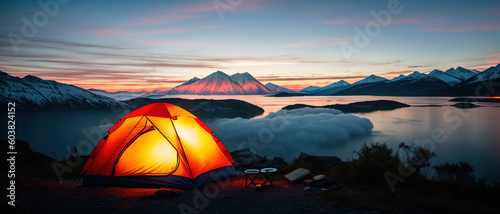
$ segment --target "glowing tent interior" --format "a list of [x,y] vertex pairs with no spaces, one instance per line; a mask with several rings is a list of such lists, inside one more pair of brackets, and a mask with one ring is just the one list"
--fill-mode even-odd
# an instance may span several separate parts
[[98,144],[90,155],[79,175],[83,177],[83,185],[150,186],[157,186],[184,189],[199,188],[212,181],[237,174],[232,157],[219,139],[208,126],[192,114],[177,106],[165,103],[154,103],[140,108],[128,114],[111,127]]

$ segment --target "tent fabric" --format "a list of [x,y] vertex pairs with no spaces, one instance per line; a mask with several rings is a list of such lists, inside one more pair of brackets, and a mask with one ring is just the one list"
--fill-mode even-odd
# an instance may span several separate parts
[[136,187],[164,187],[180,189],[186,189],[199,188],[213,181],[219,181],[223,183],[231,176],[238,175],[238,173],[233,166],[228,166],[221,168],[204,173],[194,179],[190,179],[185,177],[172,175],[170,176],[153,177],[139,176],[122,176],[114,177],[97,175],[83,175],[83,185],[92,186],[113,186]]
[[130,185],[134,186],[151,185],[188,189],[193,188],[198,188],[213,180],[226,176],[237,175],[237,171],[233,167],[234,161],[225,147],[209,127],[191,113],[175,105],[164,103],[155,103],[140,108],[128,114],[111,127],[98,144],[90,155],[79,175],[84,178],[84,184],[93,185]]

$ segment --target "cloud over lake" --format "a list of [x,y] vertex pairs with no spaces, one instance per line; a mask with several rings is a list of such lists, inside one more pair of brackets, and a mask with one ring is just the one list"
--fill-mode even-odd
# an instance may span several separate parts
[[207,121],[207,123],[219,137],[229,151],[245,148],[251,148],[253,152],[263,155],[283,157],[288,160],[298,156],[302,152],[313,154],[324,149],[330,148],[347,143],[351,139],[360,136],[370,135],[373,128],[373,124],[369,119],[349,114],[345,114],[340,111],[334,109],[318,108],[303,108],[291,110],[281,110],[270,114],[263,118],[251,119],[234,118],[228,119],[219,119],[212,121]]

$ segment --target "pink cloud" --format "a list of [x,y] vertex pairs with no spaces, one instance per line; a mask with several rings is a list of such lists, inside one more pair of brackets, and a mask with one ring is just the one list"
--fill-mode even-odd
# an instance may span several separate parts
[[145,18],[137,20],[130,22],[130,24],[135,25],[155,25],[164,23],[171,22],[188,19],[200,18],[202,16],[192,15],[159,15],[149,18]]
[[314,47],[329,46],[333,46],[348,43],[352,42],[351,41],[351,39],[341,38],[329,38],[327,39],[315,39],[303,42],[294,43],[288,44],[285,45],[285,47],[295,48],[302,47]]
[[484,54],[484,56],[480,58],[479,59],[481,63],[474,65],[476,66],[476,70],[478,70],[482,71],[492,66],[496,66],[496,65],[500,64],[500,52],[492,52]]
[[226,11],[241,11],[260,10],[262,7],[262,2],[264,1],[258,0],[246,0],[242,1],[210,1],[199,4],[182,9],[179,11],[190,13],[199,13],[203,12],[223,10]]
[[500,25],[469,25],[471,26],[467,26],[447,27],[435,28],[425,29],[421,31],[434,32],[461,32],[480,31],[500,31]]
[[220,28],[223,26],[221,25],[214,25],[210,26],[203,26],[200,28],[207,29],[211,29]]
[[214,5],[210,4],[197,5],[192,7],[186,8],[182,10],[183,12],[196,13],[211,11],[220,10],[233,10],[234,8],[235,7],[225,3],[223,4],[219,4],[217,8]]
[[401,18],[403,19],[392,19],[390,23],[390,24],[399,25],[421,25],[426,23],[426,21],[421,19],[413,19],[411,18],[407,19]]
[[221,47],[218,45],[210,45],[206,44],[190,43],[184,43],[166,42],[154,42],[140,41],[135,43],[140,44],[154,45],[169,46],[190,46],[207,47]]
[[[429,21],[424,19],[414,18],[393,18],[392,20],[391,18],[389,25],[422,25],[428,23],[429,23]],[[370,26],[375,25],[380,25],[380,23],[378,21],[374,20],[370,20],[368,21],[366,20],[361,22],[362,25],[366,25]],[[442,20],[438,19],[436,19],[431,22],[439,22]]]
[[311,47],[318,46],[318,43],[319,39],[316,39],[312,40],[303,42],[295,43],[285,45],[285,47],[295,48],[300,47]]
[[144,35],[163,34],[175,34],[187,32],[191,30],[192,29],[182,28],[175,28],[173,29],[168,29],[156,31],[136,32],[129,32],[121,30],[96,30],[90,31],[91,34],[104,36],[119,35],[125,36]]
[[175,34],[187,32],[192,30],[191,29],[185,28],[172,28],[174,29],[169,29],[157,31],[147,32],[142,33],[138,33],[139,35],[143,35],[160,34]]
[[[134,20],[129,23],[132,25],[156,25],[171,22],[182,20],[189,19],[201,18],[202,16],[193,14],[211,11],[239,11],[260,10],[262,7],[262,0],[246,0],[244,1],[207,1],[200,4],[195,5],[182,8],[178,8],[174,10],[169,9],[155,16],[149,18],[145,18]],[[163,15],[167,13],[170,15]]]
[[113,35],[128,35],[128,33],[124,31],[120,30],[94,30],[96,31],[91,31],[92,34],[97,35],[106,35],[104,36]]
[[349,20],[345,18],[341,18],[341,19],[328,20],[323,22],[325,24],[345,24],[349,22]]
[[331,46],[343,44],[350,43],[352,42],[352,39],[342,38],[330,38],[326,40],[326,45]]

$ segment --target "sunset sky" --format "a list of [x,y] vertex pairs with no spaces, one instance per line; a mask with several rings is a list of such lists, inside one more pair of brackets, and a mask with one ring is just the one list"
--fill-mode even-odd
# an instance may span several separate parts
[[[415,71],[427,73],[434,69],[446,69],[459,66],[481,70],[500,63],[500,1],[435,1],[413,0],[350,1],[238,0],[134,1],[97,1],[61,0],[57,7],[50,5],[47,13],[38,1],[18,0],[10,0],[1,2],[0,29],[0,69],[12,75],[22,77],[29,74],[86,88],[95,88],[111,91],[168,89],[195,77],[201,78],[219,69],[230,75],[237,72],[249,72],[264,84],[270,82],[297,90],[310,85],[322,86],[343,79],[351,83],[372,74],[390,78]],[[389,23],[384,26],[373,14],[387,14],[391,15]],[[355,47],[357,51],[349,56],[344,53],[345,47]],[[363,32],[369,40],[360,46],[359,32]],[[400,12],[390,13],[391,5]],[[55,0],[43,0],[40,2],[55,2]]]

